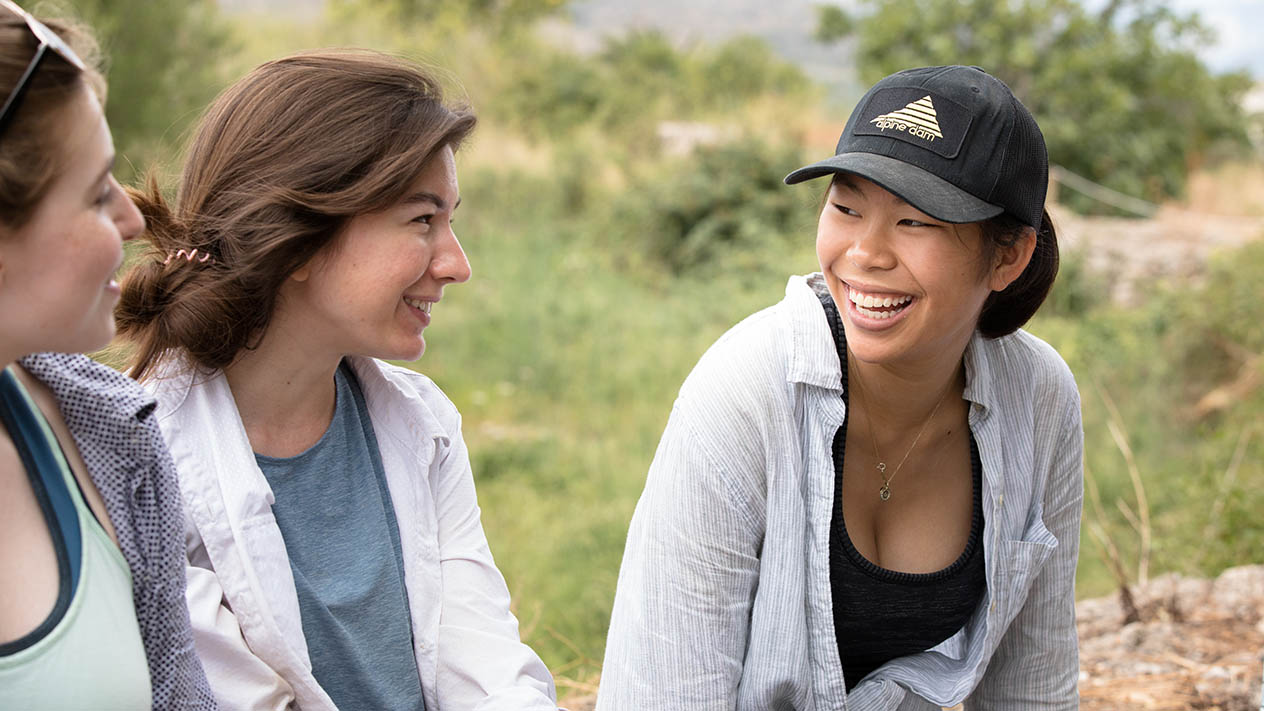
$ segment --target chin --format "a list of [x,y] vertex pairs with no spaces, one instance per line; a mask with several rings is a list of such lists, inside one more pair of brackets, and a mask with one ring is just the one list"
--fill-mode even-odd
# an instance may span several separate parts
[[405,347],[401,347],[389,349],[384,349],[373,356],[384,360],[388,360],[406,362],[412,362],[420,359],[426,350],[424,340],[422,343]]

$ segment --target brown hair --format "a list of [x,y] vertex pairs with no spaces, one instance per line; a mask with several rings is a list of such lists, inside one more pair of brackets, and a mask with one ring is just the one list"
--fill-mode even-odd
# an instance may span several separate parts
[[[1022,273],[1004,290],[991,293],[985,301],[977,327],[985,337],[995,338],[1011,334],[1025,324],[1035,313],[1046,298],[1056,277],[1059,266],[1059,252],[1055,230],[1047,209],[1042,214],[1040,227],[1036,233],[1036,244],[1030,261]],[[1028,227],[1007,213],[980,223],[985,264],[990,264],[996,250],[1014,245]]]
[[[31,216],[47,190],[58,176],[65,163],[59,141],[61,125],[59,114],[85,86],[104,99],[105,85],[97,66],[98,56],[97,45],[87,28],[64,20],[49,20],[44,23],[71,46],[88,67],[86,71],[81,71],[54,52],[48,51],[37,68],[0,141],[0,222],[13,230],[22,227]],[[0,103],[10,96],[40,43],[22,18],[0,7]]]
[[[194,365],[210,370],[224,368],[242,350],[256,344],[270,322],[278,291],[287,278],[327,246],[351,217],[387,207],[402,197],[430,159],[445,146],[457,147],[474,127],[476,118],[466,107],[445,107],[439,83],[419,67],[389,55],[362,50],[321,50],[295,55],[261,65],[214,100],[199,125],[188,154],[174,208],[166,204],[153,177],[144,191],[131,191],[146,220],[149,254],[126,276],[116,314],[119,332],[137,345],[130,374],[139,379],[170,353],[182,351]],[[166,258],[181,250],[198,250],[198,259]]]

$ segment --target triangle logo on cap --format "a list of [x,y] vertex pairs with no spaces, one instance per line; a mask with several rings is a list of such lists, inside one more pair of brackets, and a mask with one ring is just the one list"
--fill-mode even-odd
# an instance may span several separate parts
[[926,95],[922,98],[909,103],[903,108],[879,116],[869,121],[881,130],[894,129],[931,142],[944,137],[937,119],[937,114],[930,95]]

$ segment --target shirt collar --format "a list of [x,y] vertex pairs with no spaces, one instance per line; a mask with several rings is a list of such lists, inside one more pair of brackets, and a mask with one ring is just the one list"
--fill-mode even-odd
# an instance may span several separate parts
[[836,347],[819,298],[828,291],[822,276],[819,272],[804,276],[792,276],[787,284],[784,304],[787,312],[790,326],[790,360],[786,378],[789,382],[806,384],[841,392],[841,366]]
[[1003,348],[1002,339],[990,339],[985,337],[976,329],[966,348],[963,359],[966,378],[966,386],[963,393],[963,398],[980,406],[985,415],[996,399],[991,362],[995,350]]
[[77,407],[88,409],[98,425],[110,422],[127,429],[148,417],[155,407],[155,400],[134,381],[113,369],[98,363],[82,354],[49,353],[27,355],[20,362],[24,368],[51,389],[59,402],[75,402]]
[[[818,296],[829,293],[822,274],[817,272],[808,275],[791,277],[787,284],[784,303],[790,324],[790,363],[787,373],[787,381],[841,391],[841,365],[830,329]],[[1004,347],[999,339],[987,339],[976,330],[966,348],[964,355],[966,386],[963,397],[987,410],[995,401],[990,362],[996,350]]]

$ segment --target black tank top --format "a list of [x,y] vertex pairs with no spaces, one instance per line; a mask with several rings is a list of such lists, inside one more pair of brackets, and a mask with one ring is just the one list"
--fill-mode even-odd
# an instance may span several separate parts
[[[847,690],[851,690],[863,677],[890,660],[929,649],[949,638],[966,623],[985,595],[986,584],[982,538],[983,524],[981,466],[976,443],[971,433],[970,450],[973,487],[973,510],[971,530],[963,553],[946,568],[932,573],[916,574],[889,570],[873,564],[856,550],[846,530],[841,496],[848,415],[834,437],[835,492],[830,529],[830,575],[835,631]],[[843,399],[847,400],[847,348],[838,310],[827,293],[821,297],[839,355],[842,373]]]

